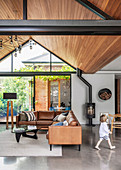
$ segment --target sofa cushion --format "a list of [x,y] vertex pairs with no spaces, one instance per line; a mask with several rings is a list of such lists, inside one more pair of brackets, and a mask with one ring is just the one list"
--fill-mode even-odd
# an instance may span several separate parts
[[36,121],[19,121],[19,125],[36,125]]
[[45,120],[53,120],[53,119],[55,115],[54,111],[38,111],[38,119],[40,120],[44,119]]
[[47,126],[52,124],[53,122],[54,121],[46,120],[38,120],[37,123],[37,125],[47,125]]

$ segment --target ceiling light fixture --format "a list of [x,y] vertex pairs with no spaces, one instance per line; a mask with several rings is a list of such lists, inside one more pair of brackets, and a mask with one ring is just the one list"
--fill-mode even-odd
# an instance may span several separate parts
[[3,49],[2,42],[4,40],[0,39],[0,49]]
[[15,51],[15,57],[17,57],[17,53],[18,49],[16,46]]
[[8,37],[10,38],[10,44],[13,44],[13,37],[12,36]]
[[32,49],[32,40],[30,39],[29,41],[30,45],[30,49]]

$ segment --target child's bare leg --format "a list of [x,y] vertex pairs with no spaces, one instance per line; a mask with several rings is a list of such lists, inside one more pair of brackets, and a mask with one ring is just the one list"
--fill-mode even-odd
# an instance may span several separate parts
[[112,146],[110,139],[108,139],[108,142],[110,149],[115,149],[115,146]]
[[101,150],[99,147],[99,146],[101,143],[103,139],[99,139],[99,140],[96,145],[95,148],[99,150]]

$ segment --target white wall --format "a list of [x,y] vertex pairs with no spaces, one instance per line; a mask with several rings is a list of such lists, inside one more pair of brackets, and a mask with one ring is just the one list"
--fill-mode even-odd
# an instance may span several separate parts
[[[93,120],[94,125],[99,123],[99,121],[100,112],[108,112],[114,114],[115,112],[115,75],[113,74],[83,74],[85,75],[81,75],[92,85],[92,102],[96,103],[96,116]],[[85,109],[85,103],[88,102],[88,87],[76,76],[78,75],[72,75],[72,109],[81,124],[84,124],[88,122],[88,119],[86,118]],[[112,96],[109,100],[105,101],[99,99],[98,95],[98,91],[103,88],[109,88],[112,92]]]

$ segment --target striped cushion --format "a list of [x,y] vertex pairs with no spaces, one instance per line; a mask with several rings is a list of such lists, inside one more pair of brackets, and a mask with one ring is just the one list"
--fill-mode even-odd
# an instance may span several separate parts
[[36,119],[36,118],[33,112],[24,112],[27,118],[27,121],[35,121]]

